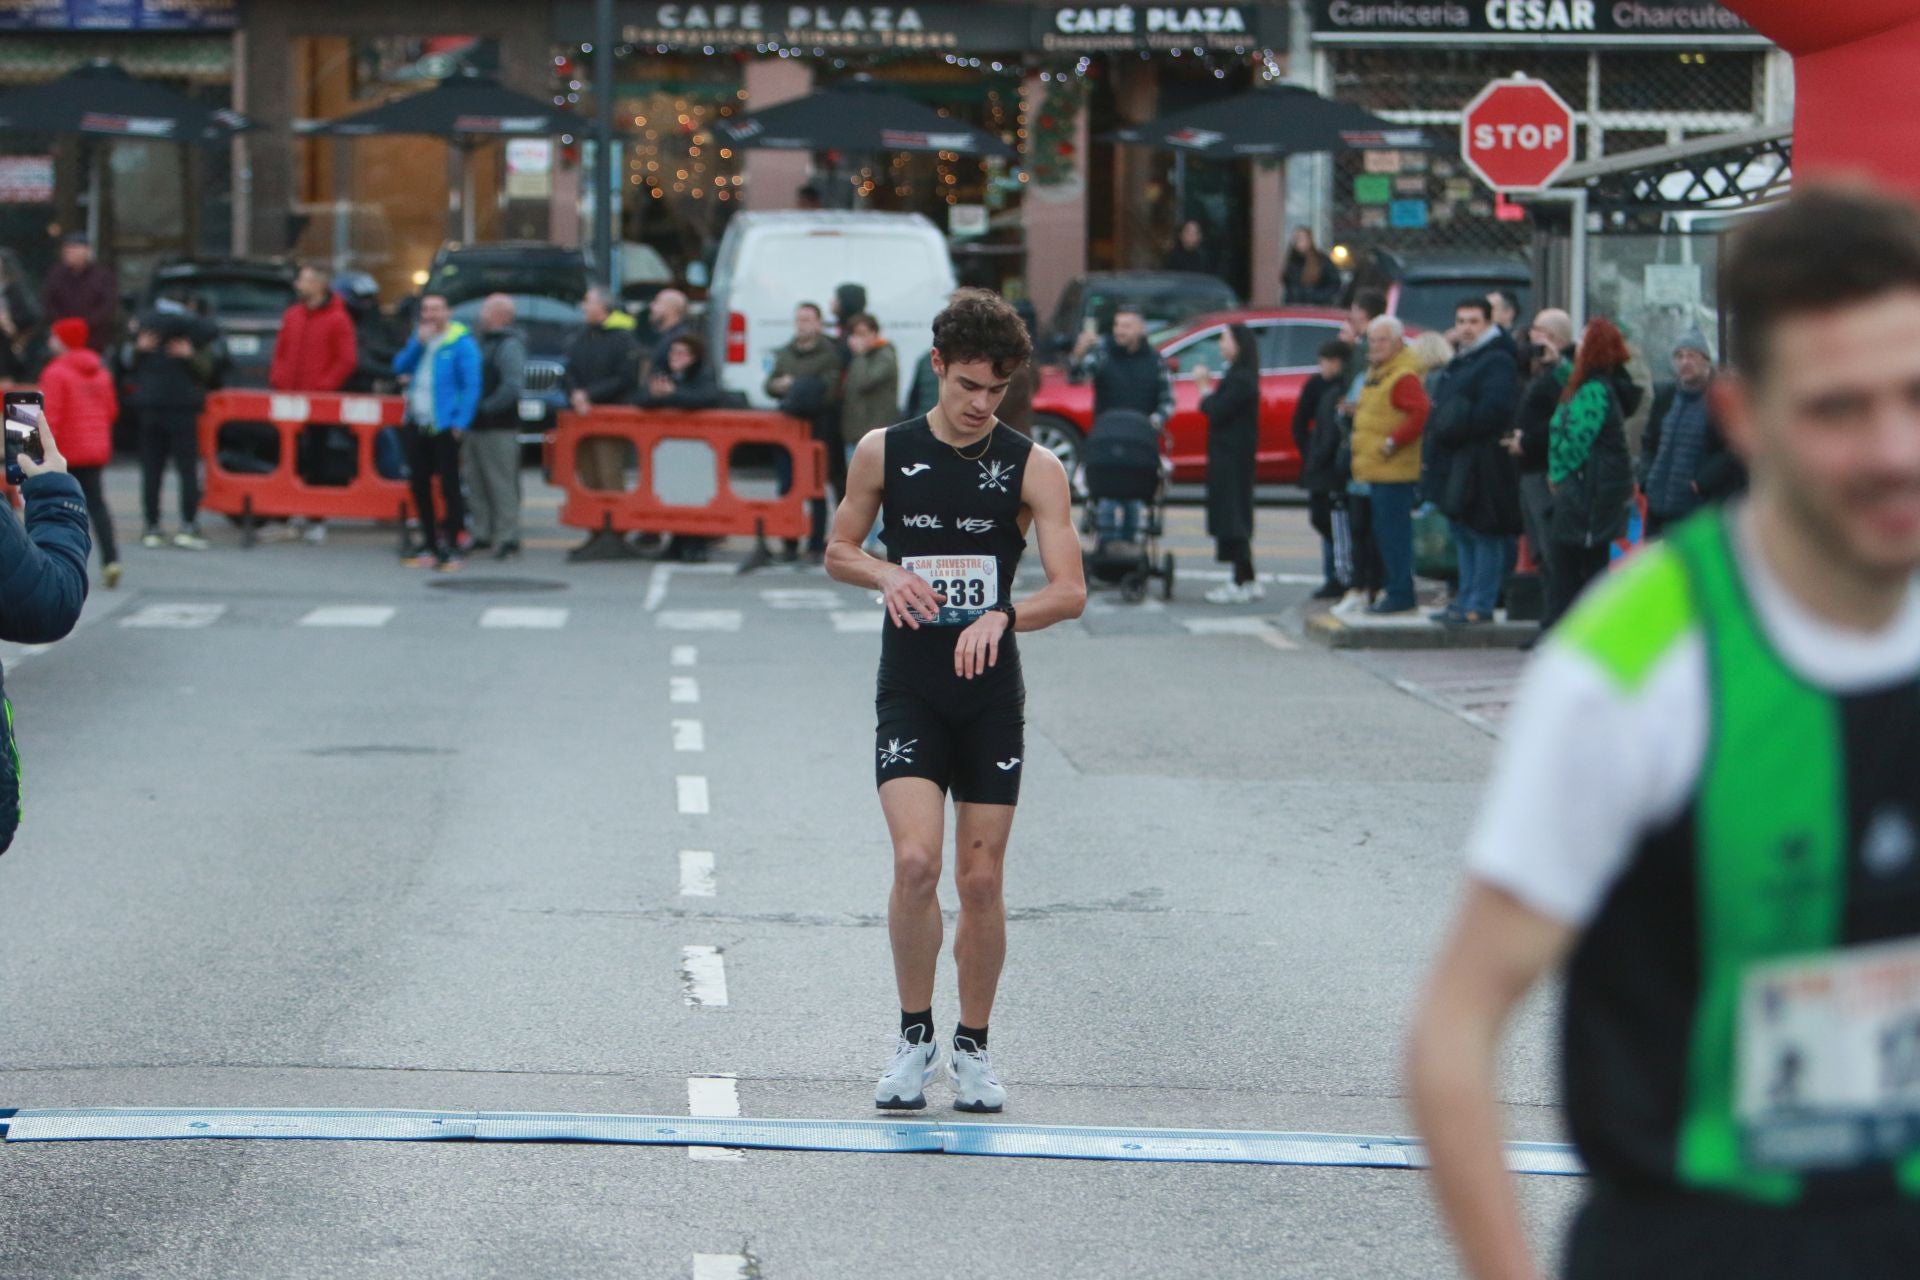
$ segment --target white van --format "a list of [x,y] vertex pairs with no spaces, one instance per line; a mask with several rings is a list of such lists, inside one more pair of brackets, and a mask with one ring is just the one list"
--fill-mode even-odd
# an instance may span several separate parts
[[931,324],[957,285],[945,238],[930,220],[920,214],[844,211],[757,211],[735,213],[724,235],[715,264],[707,314],[709,346],[724,389],[744,393],[754,407],[774,407],[763,389],[777,350],[792,340],[794,307],[805,301],[817,304],[830,327],[835,289],[842,284],[859,284],[867,290],[867,308],[898,352],[903,405],[918,361],[931,346]]

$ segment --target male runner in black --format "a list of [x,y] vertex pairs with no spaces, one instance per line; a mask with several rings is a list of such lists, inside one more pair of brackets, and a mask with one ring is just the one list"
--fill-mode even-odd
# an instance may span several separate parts
[[[1005,954],[1003,863],[1023,766],[1024,687],[1014,633],[1039,630],[1081,614],[1086,596],[1067,475],[1056,458],[994,417],[1011,378],[1031,356],[1031,339],[1014,308],[988,291],[963,289],[934,321],[933,367],[939,379],[939,404],[924,416],[870,433],[857,445],[824,563],[834,579],[882,593],[887,612],[878,683],[877,781],[895,853],[889,927],[902,1014],[898,1048],[876,1091],[876,1106],[917,1111],[940,1060],[931,1007],[943,922],[937,895],[948,791],[954,799],[959,916],[954,948],[959,974],[960,1017],[949,1067],[959,1110],[999,1112],[1006,1096],[986,1057],[988,1022]],[[1024,600],[1010,598],[1029,528],[1037,534],[1048,584]],[[885,561],[866,554],[861,545],[882,510]]]

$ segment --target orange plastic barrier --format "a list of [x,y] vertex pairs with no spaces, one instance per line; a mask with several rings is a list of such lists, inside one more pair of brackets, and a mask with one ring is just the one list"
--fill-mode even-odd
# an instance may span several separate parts
[[[285,393],[248,390],[222,390],[210,394],[199,421],[201,451],[206,468],[203,509],[239,519],[245,545],[254,543],[256,520],[290,518],[398,521],[403,526],[412,500],[406,480],[383,478],[375,464],[375,441],[380,432],[404,422],[404,402],[400,397],[327,393]],[[315,485],[301,478],[297,465],[300,438],[308,426],[339,426],[352,432],[356,442],[356,475],[345,485]],[[220,428],[235,423],[259,424],[272,428],[279,438],[279,458],[273,471],[259,474],[227,469],[219,460]]]
[[[558,522],[581,529],[711,536],[804,537],[810,529],[806,500],[825,497],[827,456],[806,422],[773,411],[640,409],[597,405],[585,416],[563,411],[546,439],[552,482],[566,491]],[[702,506],[666,503],[655,490],[656,450],[666,442],[698,442],[709,447],[713,459],[712,498]],[[729,482],[730,458],[740,446],[765,446],[786,450],[793,459],[793,483],[784,497],[749,499],[736,493]],[[633,490],[609,490],[584,487],[577,472],[578,445],[597,436],[630,442],[639,461],[639,482]]]

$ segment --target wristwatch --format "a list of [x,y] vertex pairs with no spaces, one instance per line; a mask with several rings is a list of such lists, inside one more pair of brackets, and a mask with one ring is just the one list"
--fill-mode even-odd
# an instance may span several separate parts
[[1007,631],[1011,632],[1015,629],[1017,622],[1017,614],[1015,606],[1011,603],[1004,603],[994,607],[993,611],[1001,612],[1007,616]]

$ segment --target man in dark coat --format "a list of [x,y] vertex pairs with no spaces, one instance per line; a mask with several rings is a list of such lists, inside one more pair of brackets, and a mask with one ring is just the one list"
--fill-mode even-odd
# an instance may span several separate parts
[[1512,340],[1492,324],[1491,308],[1484,296],[1462,300],[1455,309],[1455,331],[1462,341],[1461,352],[1448,364],[1434,393],[1434,408],[1426,432],[1432,448],[1423,478],[1426,494],[1450,520],[1459,560],[1459,588],[1451,606],[1433,617],[1445,626],[1490,623],[1514,553],[1514,538],[1520,530],[1519,485],[1512,459],[1498,443],[1511,424],[1519,390]]
[[1311,597],[1320,600],[1338,600],[1350,585],[1341,571],[1336,550],[1335,512],[1343,506],[1349,477],[1339,463],[1344,437],[1338,409],[1351,378],[1348,372],[1355,353],[1351,344],[1335,338],[1320,347],[1318,370],[1301,389],[1292,424],[1293,437],[1302,460],[1301,484],[1308,494],[1310,523],[1323,542],[1323,584]]
[[1575,349],[1571,316],[1564,310],[1548,307],[1535,315],[1528,333],[1526,351],[1531,357],[1528,380],[1519,397],[1513,428],[1506,440],[1507,451],[1517,460],[1523,528],[1543,593],[1549,588],[1550,563],[1547,555],[1552,492],[1547,473],[1551,420],[1572,371]]
[[[564,384],[574,413],[585,416],[596,405],[623,405],[632,403],[639,386],[639,351],[633,318],[613,307],[605,289],[589,288],[580,306],[585,325],[568,346]],[[582,486],[616,491],[625,489],[625,468],[630,446],[624,441],[605,436],[581,440],[577,450],[577,470]],[[618,534],[598,528],[584,542],[568,551],[568,559],[575,562],[622,558],[631,554]]]
[[1726,443],[1710,391],[1714,368],[1708,341],[1697,328],[1681,335],[1672,352],[1675,381],[1656,391],[1643,439],[1641,487],[1647,501],[1647,535],[1656,537],[1666,525],[1680,521],[1702,506],[1732,495],[1744,488],[1745,468]]
[[91,348],[101,354],[110,347],[116,335],[119,301],[117,284],[112,270],[95,259],[91,244],[84,234],[72,233],[63,240],[59,260],[47,273],[42,286],[42,318],[46,325],[71,316],[88,321]]

